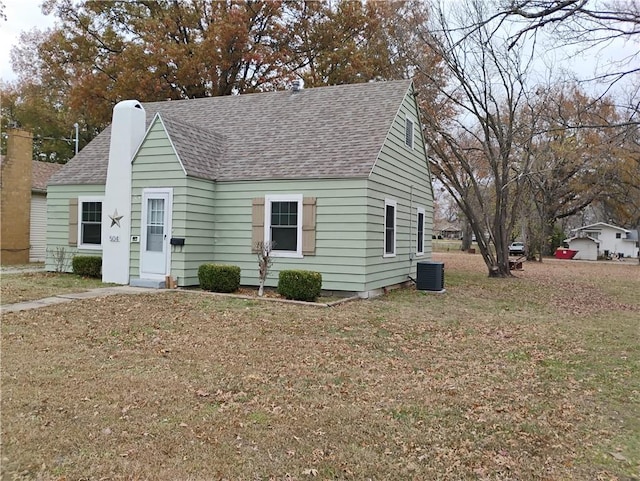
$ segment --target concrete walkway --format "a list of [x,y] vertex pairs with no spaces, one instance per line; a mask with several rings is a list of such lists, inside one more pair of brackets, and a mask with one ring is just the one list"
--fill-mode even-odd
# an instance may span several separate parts
[[0,266],[0,275],[10,274],[19,274],[40,272],[44,272],[44,265],[38,265],[29,264],[25,265],[20,265]]
[[84,292],[63,294],[36,300],[0,306],[0,314],[35,309],[52,305],[70,302],[74,300],[109,296],[113,295],[130,294],[144,294],[142,293],[153,294],[168,291],[164,289],[154,289],[126,286],[115,286],[117,287],[94,288]]

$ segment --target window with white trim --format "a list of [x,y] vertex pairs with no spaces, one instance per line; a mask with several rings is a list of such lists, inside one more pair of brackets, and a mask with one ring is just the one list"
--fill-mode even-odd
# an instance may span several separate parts
[[408,148],[413,149],[414,141],[414,121],[407,117],[405,119],[405,144]]
[[273,243],[272,252],[273,257],[302,257],[302,208],[303,198],[301,194],[299,195],[267,195],[265,198],[265,242],[269,242]]
[[418,255],[424,255],[424,236],[425,228],[424,230],[425,222],[425,210],[420,207],[417,208],[416,225],[416,240],[417,238],[416,253]]
[[385,199],[384,210],[384,257],[392,257],[396,255],[396,214],[397,204],[395,200]]
[[103,201],[103,197],[78,197],[78,248],[85,249],[101,249],[102,206]]

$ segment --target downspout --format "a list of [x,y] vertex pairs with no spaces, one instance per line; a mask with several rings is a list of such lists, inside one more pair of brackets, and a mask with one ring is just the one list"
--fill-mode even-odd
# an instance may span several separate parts
[[[409,272],[407,277],[415,284],[417,282],[411,277],[412,269],[412,265],[414,257],[414,253],[412,248],[413,246],[413,222],[412,220],[414,211],[413,210],[413,184],[411,184],[410,189],[410,230],[409,241],[410,239],[409,246]],[[417,215],[416,218],[416,236],[417,234]]]

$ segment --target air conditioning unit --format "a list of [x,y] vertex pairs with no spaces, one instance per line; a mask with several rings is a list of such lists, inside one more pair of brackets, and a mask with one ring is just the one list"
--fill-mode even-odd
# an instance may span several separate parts
[[421,261],[417,263],[417,269],[416,288],[420,290],[440,292],[444,291],[444,263],[440,262]]

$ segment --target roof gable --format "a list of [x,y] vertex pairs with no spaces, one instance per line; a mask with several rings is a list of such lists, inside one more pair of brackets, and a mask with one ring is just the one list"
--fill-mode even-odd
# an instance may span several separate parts
[[[224,180],[368,177],[386,136],[411,84],[411,80],[389,81],[304,89],[298,92],[285,91],[173,101],[143,103],[149,125],[155,114],[159,113],[188,174],[199,177]],[[108,127],[64,167],[61,173],[52,178],[50,184],[103,184],[106,180],[110,135]]]
[[600,228],[609,228],[614,230],[618,230],[624,232],[629,232],[627,229],[602,222],[592,224],[574,229],[572,230],[576,232],[586,230]]
[[225,150],[226,140],[224,136],[175,119],[167,115],[162,115],[159,111],[155,116],[163,125],[186,174],[192,177],[215,180],[221,164]]

